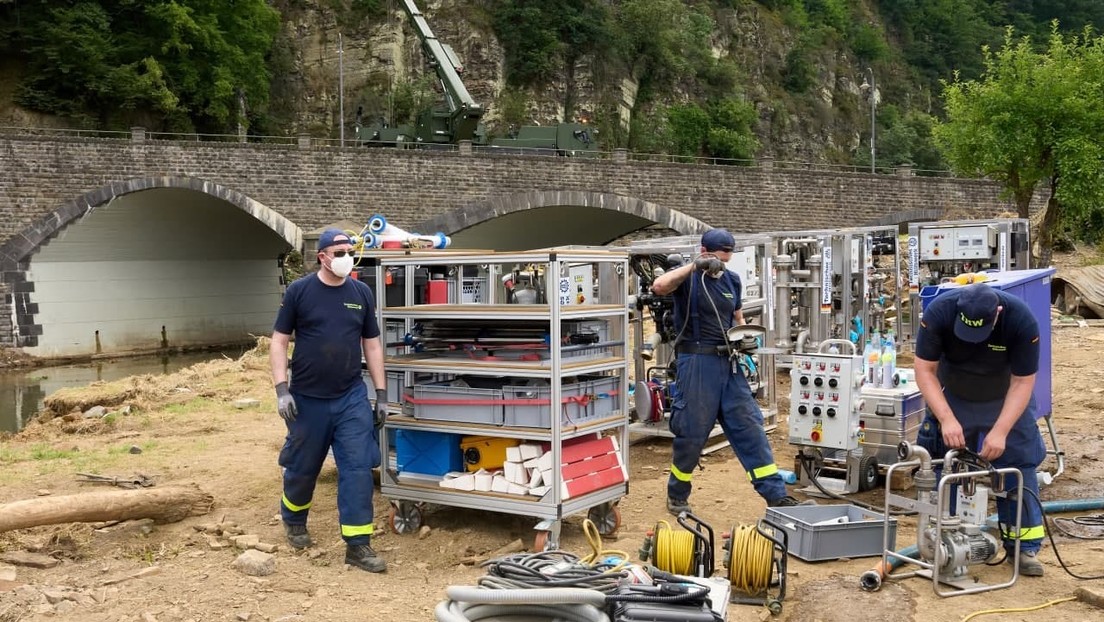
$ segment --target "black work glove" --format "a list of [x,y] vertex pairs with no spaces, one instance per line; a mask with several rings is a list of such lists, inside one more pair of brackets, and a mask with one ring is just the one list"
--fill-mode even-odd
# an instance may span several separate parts
[[386,389],[376,389],[376,401],[374,407],[374,421],[376,430],[382,428],[386,420],[388,411],[388,399]]
[[704,272],[711,274],[717,274],[724,270],[724,265],[718,257],[711,255],[700,255],[694,262],[694,270]]
[[277,409],[280,416],[288,423],[295,421],[297,414],[297,408],[294,399],[289,390],[287,381],[278,383],[275,387],[277,397]]

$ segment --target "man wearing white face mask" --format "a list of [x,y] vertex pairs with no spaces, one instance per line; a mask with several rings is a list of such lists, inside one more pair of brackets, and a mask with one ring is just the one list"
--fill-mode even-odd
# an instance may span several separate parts
[[[354,264],[350,237],[337,229],[327,229],[320,237],[317,248],[319,271],[294,281],[286,291],[276,319],[269,356],[277,398],[278,412],[287,424],[288,434],[278,462],[284,469],[281,513],[289,545],[300,550],[312,544],[306,525],[317,477],[331,447],[339,472],[337,497],[341,534],[347,545],[345,562],[369,572],[383,572],[387,563],[372,550],[374,481],[371,470],[381,462],[378,432],[385,419],[388,400],[385,388],[376,389],[376,405],[370,404],[361,369],[362,354],[375,387],[386,387],[380,331],[375,315],[373,291],[364,283],[348,278]],[[292,333],[296,340],[289,381],[287,354]]]

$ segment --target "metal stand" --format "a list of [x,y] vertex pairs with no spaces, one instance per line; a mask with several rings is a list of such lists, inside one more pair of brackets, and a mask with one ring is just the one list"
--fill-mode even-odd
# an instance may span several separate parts
[[[935,504],[929,499],[912,499],[894,494],[889,483],[894,470],[916,468],[921,461],[897,462],[888,469],[885,500],[882,568],[890,568],[890,559],[916,566],[917,570],[887,574],[886,578],[898,579],[918,576],[929,578],[937,596],[948,597],[1006,588],[1014,584],[1019,575],[1020,541],[1016,539],[1013,553],[1012,576],[1006,581],[994,584],[981,583],[966,573],[967,565],[987,562],[992,557],[984,550],[992,544],[985,541],[993,537],[982,532],[983,526],[969,522],[948,513],[951,486],[958,485],[973,487],[979,479],[998,477],[1004,482],[1010,475],[1016,482],[1015,499],[1023,499],[1023,478],[1019,470],[1012,468],[967,471],[958,473],[944,473],[935,491]],[[920,559],[913,558],[889,549],[891,507],[919,513],[917,546]],[[1014,534],[1021,532],[1022,504],[1017,506]],[[955,451],[951,451],[943,462],[948,465],[953,464]],[[996,497],[1009,498],[1009,490],[995,492]],[[925,496],[921,490],[917,497]],[[955,589],[943,589],[944,585]]]

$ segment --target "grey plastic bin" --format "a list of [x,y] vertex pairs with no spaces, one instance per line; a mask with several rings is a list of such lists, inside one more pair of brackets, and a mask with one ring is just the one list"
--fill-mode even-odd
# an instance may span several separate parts
[[[403,395],[403,385],[404,376],[402,372],[386,372],[386,389],[388,393],[388,399],[393,402],[401,402]],[[369,397],[375,399],[375,388],[370,375],[367,370],[362,370],[362,377],[368,391]]]
[[588,406],[591,419],[600,419],[608,417],[621,409],[622,397],[620,393],[620,378],[616,376],[602,376],[588,379],[590,399]]
[[428,383],[430,384],[416,384],[412,387],[411,398],[407,400],[412,406],[413,416],[418,419],[499,425],[503,424],[503,393],[500,389],[470,387]]
[[[562,426],[577,426],[592,420],[608,417],[620,409],[621,399],[619,394],[620,378],[613,376],[579,377],[573,382],[564,382],[561,391],[563,401],[558,409],[560,413]],[[504,424],[509,426],[548,428],[551,424],[551,388],[546,385],[510,385],[502,387],[506,403],[504,411]],[[533,403],[517,403],[529,400]]]
[[[883,552],[883,515],[849,504],[778,507],[767,507],[766,518],[787,530],[789,553],[805,561],[835,560],[841,558],[880,556]],[[890,517],[888,548],[895,550],[897,519]]]
[[[551,428],[551,414],[553,410],[551,402],[551,386],[545,385],[508,385],[503,387],[502,394],[506,404],[504,408],[504,423],[508,426],[543,428]],[[586,382],[564,382],[561,387],[561,395],[564,402],[553,409],[561,415],[561,425],[575,425],[588,418],[588,410],[586,401],[583,397],[587,392],[588,386]]]

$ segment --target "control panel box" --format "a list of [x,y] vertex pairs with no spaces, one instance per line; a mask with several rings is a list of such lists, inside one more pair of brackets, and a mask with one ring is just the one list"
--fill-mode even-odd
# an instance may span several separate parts
[[920,231],[919,248],[921,261],[938,261],[988,259],[994,256],[997,246],[996,230],[986,225],[926,228]]
[[830,449],[852,450],[858,448],[860,432],[859,393],[862,383],[863,356],[819,353],[794,355],[791,371],[789,434],[788,440],[791,444]]

